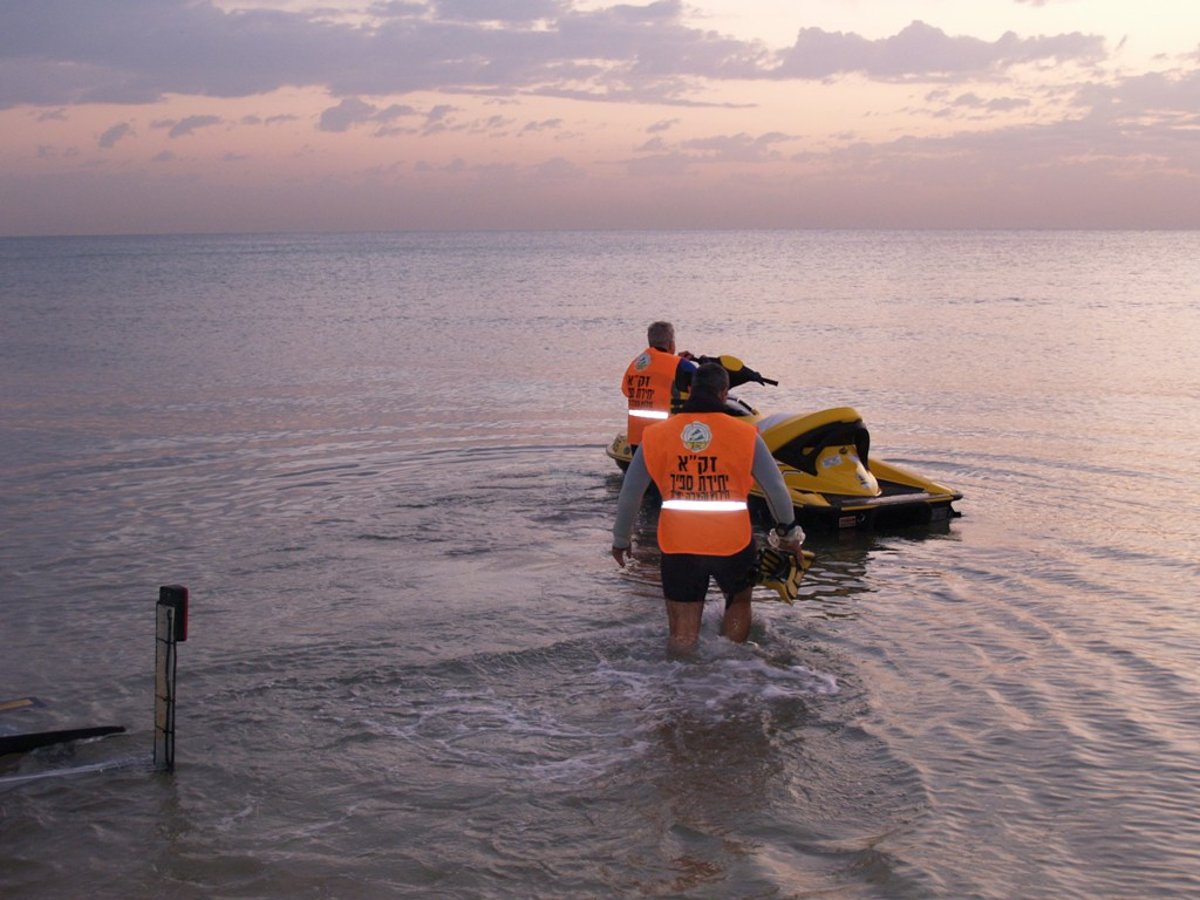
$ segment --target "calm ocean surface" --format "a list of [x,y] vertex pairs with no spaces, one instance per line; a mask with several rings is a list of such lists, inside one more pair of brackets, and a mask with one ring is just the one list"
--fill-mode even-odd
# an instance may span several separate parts
[[[602,896],[948,898],[1197,896],[1200,884],[1200,232],[724,232],[0,239],[0,698],[38,696],[44,707],[0,714],[0,732],[124,724],[125,735],[0,759],[0,894],[6,897],[583,897]],[[618,379],[655,318],[675,321],[681,350],[737,354],[781,385],[738,391],[766,412],[854,405],[872,430],[872,452],[962,490],[961,518],[934,530],[813,536],[816,559],[796,608],[761,602],[749,646],[719,640],[713,602],[696,659],[668,662],[651,524],[644,521],[634,569],[620,573],[607,551],[620,475],[602,450],[624,421]],[[151,772],[155,598],[170,582],[191,589],[191,638],[179,648],[178,768],[172,777]]]

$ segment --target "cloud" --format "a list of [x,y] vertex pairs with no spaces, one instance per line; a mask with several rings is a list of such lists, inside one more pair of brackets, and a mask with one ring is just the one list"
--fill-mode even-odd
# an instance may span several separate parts
[[575,181],[586,179],[586,171],[573,163],[561,157],[555,157],[537,166],[535,170],[537,177],[542,180]]
[[668,143],[661,137],[654,137],[635,148],[637,152],[657,154],[665,152],[668,148]]
[[647,178],[665,178],[684,176],[696,161],[696,156],[675,150],[663,148],[662,152],[633,158],[625,161],[626,170],[629,176]]
[[222,118],[212,115],[193,115],[180,120],[165,120],[154,122],[153,126],[157,128],[168,128],[168,137],[174,139],[191,135],[199,129],[213,126],[222,122]]
[[709,162],[757,162],[780,158],[780,154],[774,149],[774,145],[792,140],[790,136],[777,132],[772,132],[755,137],[745,133],[689,140],[680,145],[684,151],[695,151],[695,160]]
[[793,141],[794,137],[778,132],[771,132],[755,136],[741,131],[741,133],[689,139],[672,145],[660,136],[655,136],[637,148],[639,156],[623,161],[630,175],[647,176],[680,175],[698,165],[729,163],[740,164],[754,164],[783,159],[783,154],[777,149],[777,145]]
[[[1104,56],[1101,38],[1077,33],[1024,39],[1010,32],[993,41],[952,36],[918,21],[891,37],[877,40],[813,28],[801,29],[792,47],[775,53],[759,42],[739,40],[687,25],[688,8],[679,0],[582,8],[571,0],[442,0],[374,3],[353,18],[319,6],[301,10],[224,8],[209,0],[0,0],[0,109],[17,105],[60,106],[100,103],[144,104],[172,95],[230,98],[250,96],[289,87],[318,87],[341,99],[442,90],[504,95],[519,92],[627,102],[684,102],[697,95],[705,79],[815,79],[855,72],[886,80],[928,78],[995,70],[1030,61],[1094,61]],[[350,107],[330,116],[321,127],[331,130],[354,125]]]
[[478,121],[473,125],[471,130],[477,133],[499,133],[508,129],[514,124],[514,120],[510,118],[500,115],[493,115]]
[[951,105],[955,107],[988,112],[1006,112],[1029,107],[1032,102],[1025,98],[1003,97],[984,99],[973,93],[969,92],[955,97]]
[[1075,95],[1074,105],[1090,110],[1093,116],[1112,121],[1120,121],[1124,127],[1155,122],[1161,123],[1196,117],[1200,108],[1200,71],[1193,70],[1186,72],[1164,73],[1154,72],[1128,77],[1111,84],[1090,83],[1080,88]]
[[[555,18],[562,13],[568,4],[551,0],[435,0],[434,6],[439,17],[450,20],[462,20],[484,22],[527,23]],[[412,4],[398,4],[397,8],[404,14],[411,14]]]
[[378,113],[377,107],[356,97],[349,97],[344,99],[336,106],[323,111],[319,119],[318,128],[323,131],[330,132],[345,132],[355,125],[374,120]]
[[[418,133],[427,135],[456,130],[491,131],[511,125],[511,121],[500,116],[495,116],[465,124],[459,124],[454,121],[454,114],[461,110],[452,104],[437,104],[423,113],[416,108],[406,104],[393,104],[382,108],[356,97],[349,97],[322,112],[318,124],[319,130],[330,132],[344,132],[361,125],[377,125],[374,135],[380,137],[414,134]],[[419,117],[422,123],[419,127],[395,125],[396,120]]]
[[114,125],[101,134],[98,140],[98,146],[104,149],[110,149],[119,141],[123,138],[133,135],[133,128],[126,122],[122,122]]
[[991,42],[967,36],[951,37],[939,29],[916,20],[893,37],[870,40],[855,34],[833,33],[817,28],[802,29],[791,49],[782,54],[775,75],[807,79],[820,79],[842,74],[857,73],[884,80],[938,79],[950,75],[974,75],[1031,62],[1100,62],[1105,56],[1103,38],[1078,32],[1050,37],[1021,38],[1011,31]]
[[457,111],[454,106],[447,104],[437,104],[425,114],[425,121],[421,133],[425,135],[430,135],[452,130],[456,130],[451,118],[452,114]]
[[985,117],[989,115],[1030,109],[1034,104],[1030,99],[1023,97],[1002,96],[985,98],[972,91],[957,93],[943,88],[925,94],[925,100],[936,107],[930,113],[936,118],[946,118],[964,114]]
[[520,131],[521,134],[535,133],[560,129],[564,124],[562,118],[554,118],[538,121],[529,121]]
[[418,114],[415,108],[406,104],[392,104],[379,111],[377,118],[382,122],[391,122],[398,118],[413,116]]

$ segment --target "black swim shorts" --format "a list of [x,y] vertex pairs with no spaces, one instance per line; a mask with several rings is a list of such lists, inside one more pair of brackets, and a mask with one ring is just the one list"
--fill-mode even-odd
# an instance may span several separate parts
[[758,567],[757,548],[753,540],[742,551],[728,556],[717,556],[690,554],[662,554],[660,568],[663,593],[666,599],[677,602],[704,602],[711,577],[715,578],[726,599],[727,606],[731,597],[756,583]]

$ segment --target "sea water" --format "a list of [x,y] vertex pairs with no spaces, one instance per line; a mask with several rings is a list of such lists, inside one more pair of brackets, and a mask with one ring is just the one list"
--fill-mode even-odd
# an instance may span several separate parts
[[[0,698],[39,697],[42,706],[0,714],[0,732],[124,724],[122,735],[0,759],[0,892],[7,897],[309,896],[1080,897],[1186,896],[1200,892],[1200,500],[1200,232],[803,232],[796,231],[193,236],[0,239]],[[761,601],[748,645],[719,639],[714,598],[695,659],[667,659],[651,508],[640,522],[632,567],[621,572],[607,552],[620,474],[602,450],[624,423],[619,377],[655,318],[674,321],[681,350],[734,354],[780,384],[738,390],[765,413],[853,405],[871,428],[873,453],[963,491],[962,518],[934,529],[811,536],[816,558],[796,607]],[[179,646],[177,769],[172,776],[151,771],[155,602],[159,585],[180,583],[191,591],[190,638]]]

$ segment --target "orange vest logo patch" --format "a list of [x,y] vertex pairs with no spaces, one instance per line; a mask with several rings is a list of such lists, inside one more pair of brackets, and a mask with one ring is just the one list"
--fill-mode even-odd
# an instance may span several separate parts
[[712,441],[712,432],[705,423],[694,421],[685,426],[681,434],[681,439],[685,447],[693,453],[701,452],[709,447]]

